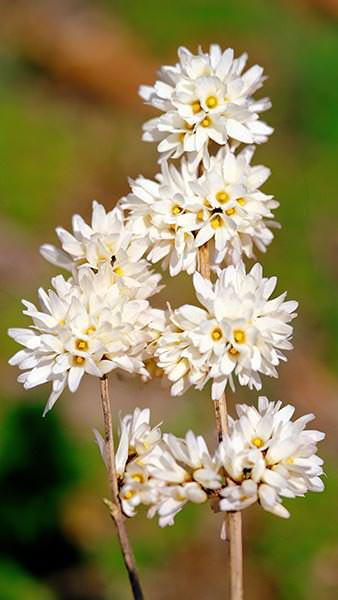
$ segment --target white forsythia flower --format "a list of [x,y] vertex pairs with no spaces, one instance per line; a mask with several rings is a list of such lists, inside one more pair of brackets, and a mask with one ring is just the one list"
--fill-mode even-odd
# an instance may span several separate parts
[[198,273],[194,274],[193,281],[197,297],[204,309],[190,305],[184,305],[170,313],[170,325],[158,340],[155,352],[159,365],[173,383],[172,394],[179,395],[192,385],[198,389],[202,388],[208,379],[212,379],[212,399],[219,399],[229,381],[233,387],[234,376],[238,377],[239,384],[261,389],[260,373],[271,376],[277,377],[276,367],[285,357],[282,351],[292,349],[290,339],[293,329],[289,323],[295,316],[296,302],[292,301],[285,302],[285,293],[271,300],[270,297],[277,283],[277,277],[267,278],[263,277],[262,267],[258,263],[246,274],[243,263],[219,271],[216,283],[212,284]]
[[220,509],[225,511],[234,510],[241,510],[258,500],[264,509],[284,518],[289,517],[289,512],[281,503],[281,497],[292,498],[303,495],[308,491],[322,491],[324,486],[321,478],[323,461],[316,455],[318,442],[326,436],[317,430],[305,430],[306,424],[315,417],[311,414],[303,416],[295,421],[291,421],[295,408],[289,405],[281,407],[281,402],[274,403],[263,397],[259,397],[258,410],[254,406],[241,405],[237,406],[238,420],[230,420],[230,430],[221,443],[218,450],[219,458],[225,469],[228,479],[228,486],[221,491]]
[[146,258],[153,263],[163,260],[162,266],[165,270],[168,266],[172,277],[182,271],[192,274],[196,270],[197,262],[197,250],[195,242],[194,229],[196,229],[196,214],[193,209],[198,199],[191,184],[197,180],[197,170],[194,175],[190,173],[186,162],[182,161],[180,170],[165,162],[161,166],[161,174],[157,175],[158,181],[152,181],[141,176],[131,183],[132,192],[121,201],[121,208],[128,210],[127,227],[136,243],[143,244],[143,252],[147,252]]
[[254,151],[253,147],[245,149],[236,156],[227,145],[211,158],[209,168],[199,177],[197,169],[189,171],[187,163],[183,160],[179,170],[164,161],[161,166],[161,172],[154,181],[140,177],[131,183],[132,193],[121,201],[121,206],[128,211],[127,222],[127,229],[131,231],[136,244],[142,245],[147,259],[153,263],[163,259],[162,268],[168,267],[172,276],[184,271],[191,275],[197,268],[198,248],[211,239],[214,243],[214,257],[210,256],[212,263],[238,263],[243,255],[252,258],[254,254],[254,246],[263,252],[273,239],[273,235],[269,227],[278,225],[272,220],[273,216],[272,210],[279,205],[272,197],[261,192],[259,188],[270,175],[270,170],[263,166],[251,166],[250,162]]
[[161,111],[162,115],[145,123],[143,139],[147,141],[159,141],[158,149],[163,158],[178,158],[184,152],[193,153],[193,157],[199,160],[202,156],[207,162],[208,144],[211,141],[223,146],[229,139],[248,144],[264,142],[273,130],[259,119],[259,113],[271,107],[268,98],[254,100],[253,95],[262,85],[264,80],[263,69],[256,64],[243,73],[247,58],[245,53],[235,60],[233,49],[228,49],[223,52],[218,45],[210,45],[209,53],[205,53],[200,49],[196,56],[184,47],[178,49],[179,62],[174,66],[163,66],[160,71],[160,79],[152,86],[141,86],[140,94],[145,101]]
[[[200,504],[210,499],[221,511],[233,511],[242,510],[258,501],[264,509],[286,519],[290,515],[282,503],[282,498],[292,498],[303,495],[308,491],[322,491],[323,462],[317,455],[317,444],[325,435],[315,430],[305,430],[307,423],[313,419],[313,415],[307,415],[291,422],[295,408],[289,405],[282,408],[280,403],[269,402],[264,396],[258,399],[258,410],[251,406],[237,405],[238,420],[229,418],[229,431],[223,437],[214,455],[210,454],[204,439],[189,431],[183,439],[170,434],[162,434],[160,427],[151,428],[149,409],[140,410],[136,408],[133,414],[125,416],[120,422],[120,438],[115,460],[118,479],[120,501],[124,513],[130,517],[135,515],[135,509],[141,504],[148,506],[148,518],[158,515],[160,526],[173,525],[175,517],[188,502]],[[96,433],[101,452],[105,459],[105,445],[101,437]]]
[[52,381],[52,390],[45,411],[50,410],[67,384],[71,392],[76,391],[85,372],[98,378],[117,368],[147,376],[143,361],[148,344],[151,344],[158,319],[158,310],[154,311],[146,300],[130,300],[121,294],[120,287],[115,283],[111,265],[107,263],[100,267],[97,273],[85,266],[75,273],[74,278],[67,281],[60,275],[52,280],[53,288],[46,293],[43,289],[38,290],[41,309],[26,301],[22,301],[25,307],[24,314],[32,318],[33,324],[29,329],[10,329],[8,334],[25,347],[14,355],[10,360],[10,364],[17,365],[24,371],[17,380],[27,389]]
[[143,252],[143,248],[137,240],[131,239],[131,233],[125,229],[123,213],[120,208],[116,207],[109,212],[105,211],[104,207],[96,202],[93,202],[92,219],[91,225],[87,224],[80,215],[74,215],[72,220],[73,230],[72,234],[60,227],[55,230],[62,246],[62,250],[50,244],[44,244],[41,248],[41,254],[51,263],[71,271],[76,267],[90,267],[97,270],[102,263],[109,263],[112,267],[112,278],[121,288],[127,296],[142,299],[146,299],[159,291],[159,283],[161,276],[152,271],[148,262],[140,258]]

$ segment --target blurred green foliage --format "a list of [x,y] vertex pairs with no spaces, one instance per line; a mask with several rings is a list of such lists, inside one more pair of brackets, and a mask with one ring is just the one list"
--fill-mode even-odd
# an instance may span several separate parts
[[310,494],[304,499],[291,500],[285,503],[292,515],[286,524],[283,520],[267,515],[263,522],[259,537],[254,543],[254,550],[259,556],[262,564],[266,570],[278,578],[279,600],[288,600],[292,598],[299,600],[314,600],[318,598],[334,598],[338,592],[338,581],[325,581],[325,571],[322,581],[316,581],[316,577],[321,576],[321,564],[316,569],[316,561],[324,560],[327,552],[329,556],[338,553],[338,524],[336,516],[336,500],[338,492],[338,477],[336,469],[326,465],[327,477],[325,481],[326,488],[324,494]]
[[79,461],[74,447],[55,413],[42,422],[42,403],[30,404],[26,402],[16,403],[8,410],[0,424],[0,529],[1,535],[0,558],[0,597],[4,600],[21,597],[17,593],[28,583],[27,592],[27,600],[35,594],[37,599],[46,600],[53,597],[43,586],[30,582],[28,572],[34,577],[45,577],[57,570],[79,562],[81,554],[74,544],[65,537],[61,524],[62,518],[62,507],[66,494],[78,481],[80,473]]

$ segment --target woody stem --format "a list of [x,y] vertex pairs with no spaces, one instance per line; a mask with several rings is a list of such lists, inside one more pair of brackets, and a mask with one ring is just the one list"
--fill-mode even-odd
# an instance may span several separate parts
[[113,434],[112,417],[111,406],[109,398],[108,378],[105,374],[100,380],[100,389],[104,423],[105,439],[107,450],[107,465],[111,497],[111,501],[105,501],[108,507],[116,528],[119,544],[127,571],[134,600],[143,600],[144,598],[136,566],[134,555],[129,540],[125,523],[125,519],[122,512],[119,497],[118,483],[115,462],[115,454]]

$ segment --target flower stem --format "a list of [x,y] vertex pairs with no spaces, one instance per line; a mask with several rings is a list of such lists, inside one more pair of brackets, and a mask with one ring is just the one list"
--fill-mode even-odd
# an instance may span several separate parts
[[[227,538],[229,541],[229,570],[230,574],[229,581],[229,596],[230,600],[243,600],[243,571],[242,548],[242,516],[240,511],[227,513],[225,518],[227,530]],[[223,435],[227,433],[228,429],[228,418],[226,397],[224,392],[218,400],[213,401],[214,405],[218,441],[222,441]],[[198,270],[203,277],[210,280],[210,266],[209,243],[205,243],[199,250],[198,259]]]
[[116,471],[111,407],[109,397],[108,378],[105,374],[100,380],[100,390],[104,421],[105,439],[107,450],[107,465],[111,495],[112,501],[104,501],[109,508],[110,513],[116,527],[119,542],[124,561],[128,574],[134,600],[142,600],[144,599],[133,553],[129,540],[119,499],[118,483]]

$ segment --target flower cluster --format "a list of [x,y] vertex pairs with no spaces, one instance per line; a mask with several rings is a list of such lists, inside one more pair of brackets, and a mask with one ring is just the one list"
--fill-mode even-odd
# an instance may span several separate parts
[[[40,250],[48,261],[71,272],[69,279],[59,275],[52,280],[52,290],[39,290],[40,308],[24,300],[24,314],[32,319],[31,327],[11,329],[8,334],[25,347],[9,360],[23,371],[18,379],[26,389],[51,381],[52,389],[44,412],[50,410],[66,386],[75,393],[85,373],[101,378],[115,369],[139,374],[144,379],[163,373],[172,384],[171,395],[182,395],[190,386],[201,390],[208,381],[212,381],[212,397],[217,403],[228,384],[234,389],[234,383],[261,390],[261,375],[277,376],[276,366],[286,358],[284,352],[291,349],[292,325],[298,303],[286,300],[286,292],[272,299],[277,277],[265,278],[259,263],[247,272],[243,261],[265,251],[273,239],[275,199],[260,190],[270,174],[269,168],[250,164],[257,144],[265,142],[272,131],[258,116],[270,106],[269,99],[253,99],[265,78],[258,64],[245,71],[246,54],[234,59],[233,50],[212,45],[208,52],[195,55],[180,47],[178,64],[163,67],[155,86],[141,86],[140,96],[163,113],[145,124],[143,140],[159,142],[161,172],[152,180],[140,176],[131,183],[131,192],[108,212],[94,201],[91,225],[75,214],[71,233],[60,227],[56,230],[62,249],[46,244]],[[172,525],[176,514],[189,502],[204,503],[211,499],[214,511],[239,511],[257,502],[266,510],[284,518],[290,515],[281,500],[323,490],[322,461],[317,455],[317,444],[325,435],[305,428],[314,415],[307,415],[292,422],[294,408],[259,397],[258,406],[237,405],[237,419],[228,418],[228,428],[213,455],[202,438],[189,431],[183,439],[162,432],[160,426],[150,427],[150,409],[136,410],[120,420],[120,439],[115,459],[120,505],[125,516],[134,516],[139,505],[148,505],[148,517],[158,515],[160,526]],[[153,271],[150,265],[158,262],[174,276],[183,271],[193,276],[194,291],[201,306],[185,305],[165,311],[152,308],[148,299],[160,289],[161,276]],[[213,281],[200,276],[202,249],[207,243]],[[96,435],[104,460],[108,449],[97,431]],[[175,167],[169,160],[181,158]],[[241,143],[250,145],[238,150]]]
[[276,277],[268,278],[263,277],[262,268],[258,263],[247,274],[242,263],[236,267],[231,266],[219,271],[215,285],[205,279],[198,273],[194,274],[193,281],[197,297],[204,308],[191,305],[184,305],[170,313],[169,325],[158,340],[155,354],[161,367],[173,383],[172,390],[173,395],[179,395],[192,385],[200,390],[209,379],[213,380],[212,391],[213,399],[219,399],[229,381],[232,386],[235,375],[240,384],[261,389],[260,373],[272,376],[277,376],[276,366],[285,358],[283,351],[293,348],[289,340],[292,334],[292,327],[289,323],[295,316],[294,312],[298,304],[293,301],[285,301],[285,293],[273,299],[269,299],[277,283]]
[[[120,424],[120,438],[116,459],[120,499],[123,512],[130,517],[135,515],[135,510],[140,504],[148,505],[148,518],[158,515],[160,526],[173,525],[176,514],[189,502],[203,503],[210,499],[214,509],[224,512],[242,510],[258,501],[264,509],[286,519],[290,514],[282,504],[282,498],[292,498],[303,495],[308,491],[323,491],[323,484],[321,479],[323,462],[317,455],[317,444],[325,435],[315,430],[305,430],[307,423],[314,419],[313,415],[307,415],[295,421],[291,420],[295,409],[289,405],[281,408],[281,402],[271,403],[264,396],[258,399],[258,409],[245,405],[237,405],[238,419],[229,421],[229,432],[225,436],[212,456],[203,438],[189,431],[183,439],[170,434],[162,434],[160,427],[150,428],[150,409],[135,409],[134,413],[123,418]],[[105,457],[105,446],[101,437],[96,433],[101,452]]]
[[152,86],[141,86],[140,94],[145,101],[161,111],[162,115],[145,123],[143,139],[147,141],[159,141],[158,150],[163,158],[178,158],[185,152],[193,155],[195,162],[202,160],[208,165],[208,144],[213,141],[218,145],[223,145],[230,140],[247,144],[264,142],[273,130],[259,119],[259,113],[271,107],[269,99],[254,100],[252,96],[261,87],[264,80],[263,70],[260,66],[255,65],[243,73],[247,58],[245,53],[235,60],[233,49],[227,49],[224,53],[218,45],[210,45],[209,53],[205,53],[200,49],[198,55],[192,55],[184,46],[178,49],[179,62],[174,66],[163,66],[160,71],[160,79]]
[[198,249],[211,239],[214,244],[214,258],[212,262],[219,264],[223,262],[238,264],[241,260],[243,255],[250,258],[254,256],[254,247],[264,252],[274,237],[269,227],[278,225],[272,220],[273,216],[272,210],[279,205],[272,196],[264,194],[259,188],[269,176],[270,172],[265,166],[250,166],[254,148],[250,147],[246,148],[237,155],[226,146],[219,150],[216,156],[210,158],[210,167],[199,177],[197,168],[192,170],[186,161],[182,161],[180,170],[164,162],[161,166],[161,172],[154,181],[141,177],[131,183],[132,191],[121,203],[121,207],[127,210],[128,229],[144,252],[148,252],[147,259],[154,263],[165,258],[162,266],[169,269],[172,276],[184,271],[190,274],[196,270],[197,266]]
[[146,299],[159,291],[159,283],[161,276],[153,272],[149,267],[149,263],[145,260],[140,260],[143,251],[138,241],[125,229],[123,213],[120,208],[116,207],[107,213],[102,205],[93,201],[92,222],[90,227],[80,215],[74,215],[72,220],[73,234],[60,227],[55,230],[62,245],[62,250],[50,244],[44,244],[41,248],[41,254],[51,263],[71,271],[78,268],[89,267],[96,270],[103,264],[107,263],[112,267],[111,272],[112,283],[117,284],[122,292],[130,298]]
[[39,290],[40,309],[30,302],[22,301],[25,307],[24,314],[32,318],[32,326],[28,328],[15,328],[9,330],[9,335],[25,347],[11,358],[10,364],[19,366],[24,372],[17,379],[28,389],[47,382],[52,382],[52,391],[45,410],[46,413],[53,405],[67,385],[72,393],[76,391],[84,374],[100,377],[118,368],[148,377],[143,361],[149,354],[152,342],[157,338],[164,326],[164,312],[151,308],[147,300],[139,299],[131,299],[122,294],[112,267],[107,263],[99,267],[96,272],[87,266],[75,271],[72,278],[65,280],[61,274],[52,280],[53,289],[46,292],[42,289]]

